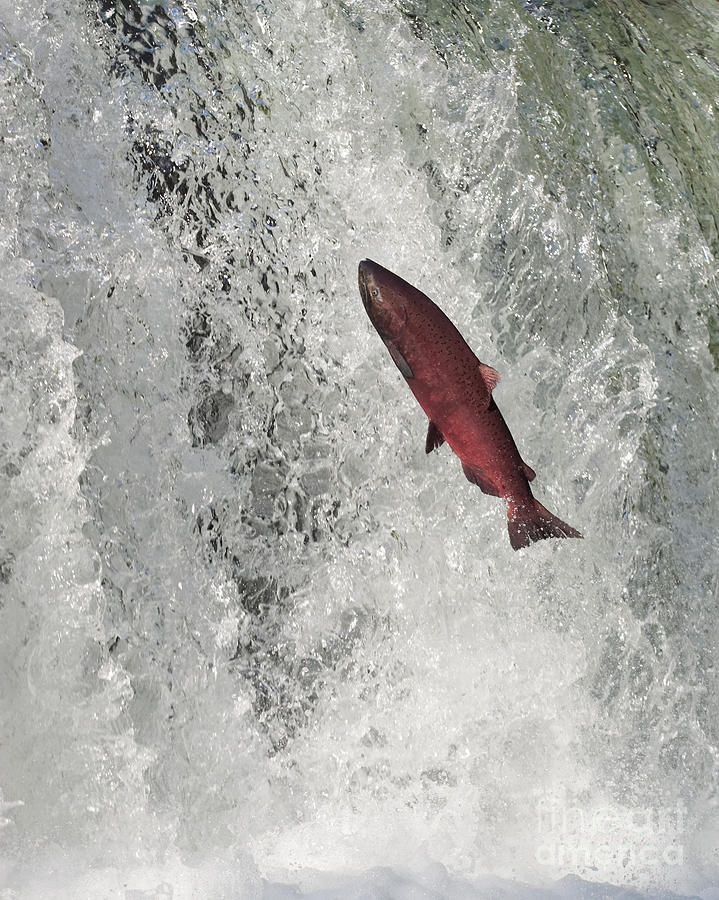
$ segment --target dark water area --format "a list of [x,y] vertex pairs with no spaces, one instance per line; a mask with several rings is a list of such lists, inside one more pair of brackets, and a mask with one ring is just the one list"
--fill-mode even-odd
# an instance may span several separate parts
[[[308,2],[2,2],[0,6],[2,341],[0,350],[0,889],[3,897],[484,897],[688,895],[717,897],[719,712],[717,695],[719,317],[716,285],[719,194],[719,4],[712,2]],[[357,263],[372,257],[420,287],[451,317],[479,357],[503,376],[495,395],[535,479],[537,499],[585,533],[585,541],[547,541],[515,554],[508,543],[504,505],[470,485],[447,447],[425,456],[426,421],[371,327],[357,291]]]

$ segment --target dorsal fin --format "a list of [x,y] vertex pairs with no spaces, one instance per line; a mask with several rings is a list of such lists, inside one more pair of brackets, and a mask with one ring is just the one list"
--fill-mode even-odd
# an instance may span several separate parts
[[481,362],[479,367],[480,373],[490,395],[493,390],[500,381],[502,376],[493,368]]

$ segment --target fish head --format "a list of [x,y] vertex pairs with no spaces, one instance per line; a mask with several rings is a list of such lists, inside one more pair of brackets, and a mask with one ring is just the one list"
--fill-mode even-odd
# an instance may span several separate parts
[[392,272],[371,260],[365,259],[360,262],[358,272],[359,291],[365,308],[373,325],[383,339],[394,340],[401,336],[406,326],[408,317],[406,283]]

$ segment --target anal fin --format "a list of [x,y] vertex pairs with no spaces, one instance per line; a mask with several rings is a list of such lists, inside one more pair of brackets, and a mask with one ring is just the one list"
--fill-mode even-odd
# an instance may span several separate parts
[[529,465],[522,461],[522,467],[525,475],[528,481],[533,481],[536,477],[536,473]]
[[443,444],[445,440],[439,429],[434,422],[430,420],[426,439],[425,452],[428,454]]
[[463,462],[462,465],[465,476],[471,483],[475,484],[486,494],[493,496],[502,496],[491,480],[487,478],[481,470],[474,466]]

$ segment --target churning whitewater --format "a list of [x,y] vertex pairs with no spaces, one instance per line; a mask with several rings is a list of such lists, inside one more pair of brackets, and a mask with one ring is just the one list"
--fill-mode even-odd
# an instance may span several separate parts
[[[443,898],[716,895],[719,726],[717,485],[719,324],[717,313],[719,6],[714,0],[525,0],[268,0],[259,3],[5,0],[0,1],[0,251],[3,279],[0,307],[0,894],[9,898]],[[586,534],[583,541],[542,540],[518,554],[507,541],[504,507],[462,477],[450,452],[425,454],[426,417],[398,377],[357,296],[357,261],[379,258],[437,300],[460,334],[503,375],[496,393],[543,504]],[[416,362],[397,345],[394,360],[414,371]]]

